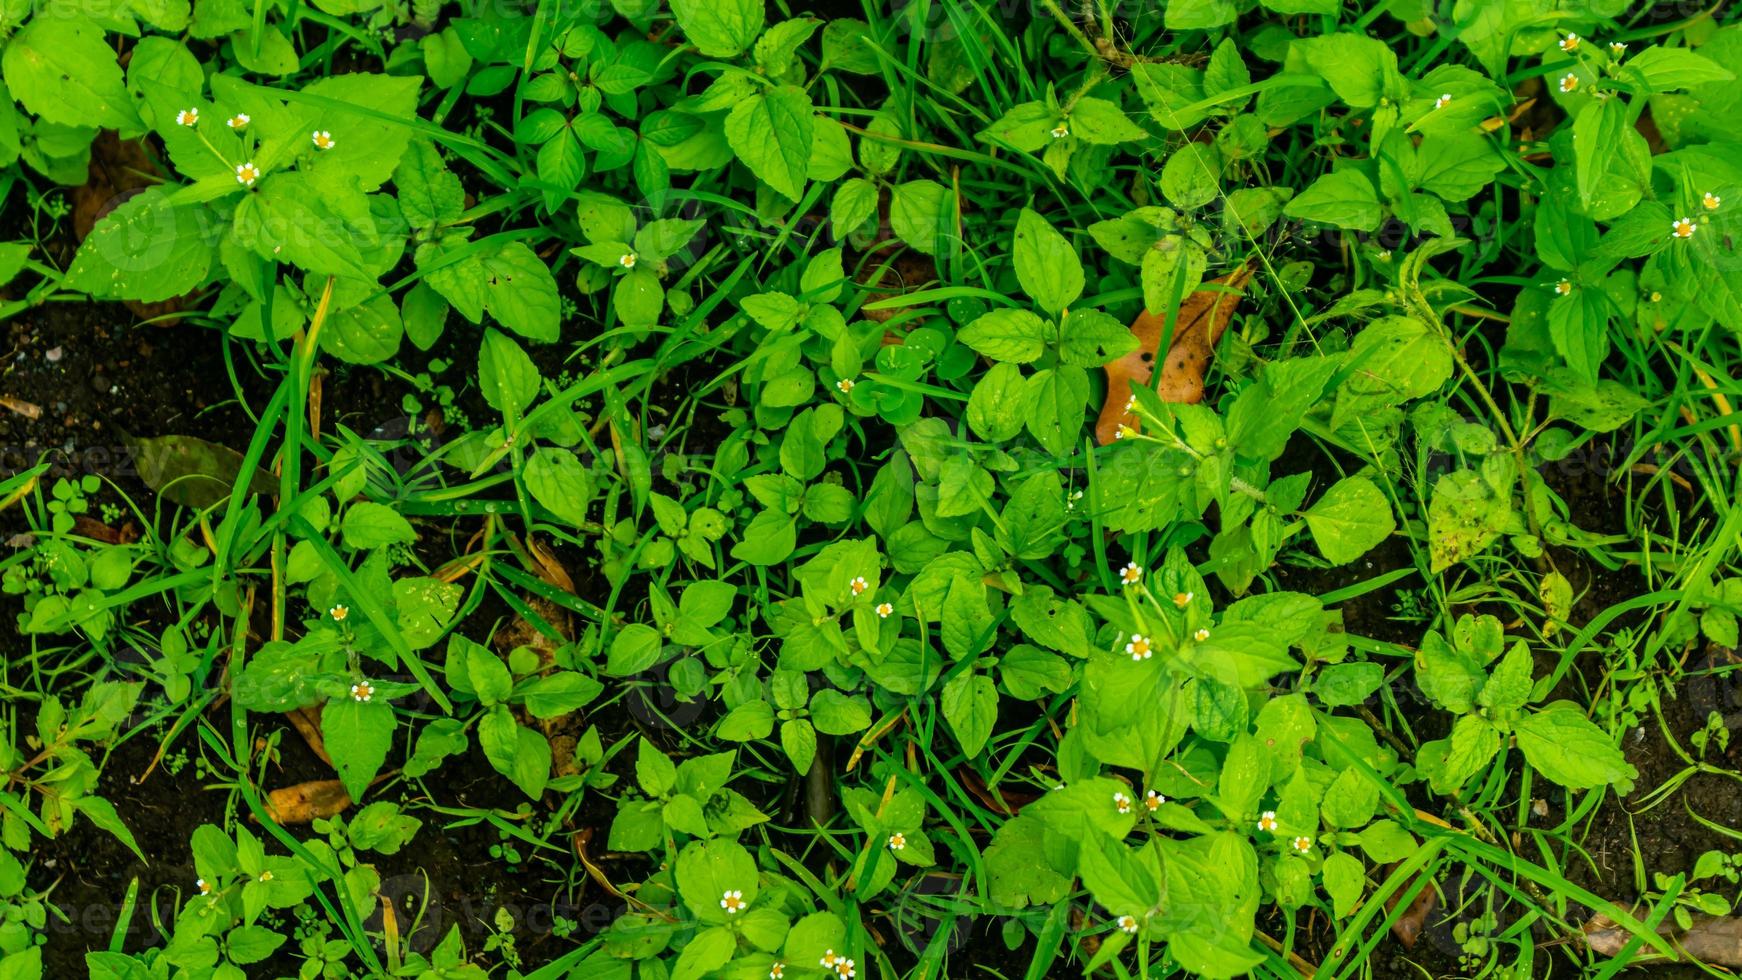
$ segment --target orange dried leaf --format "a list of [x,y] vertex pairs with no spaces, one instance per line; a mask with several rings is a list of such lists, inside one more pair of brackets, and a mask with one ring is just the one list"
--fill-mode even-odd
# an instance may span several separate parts
[[269,815],[280,825],[304,824],[342,812],[353,802],[339,779],[311,781],[270,791],[266,802]]
[[[1180,306],[1173,338],[1163,362],[1162,375],[1156,389],[1163,402],[1191,404],[1202,400],[1203,378],[1214,349],[1238,305],[1242,290],[1253,274],[1250,266],[1244,265],[1196,290]],[[1166,318],[1143,311],[1130,327],[1140,343],[1136,351],[1106,365],[1107,395],[1096,425],[1097,442],[1103,445],[1113,442],[1121,425],[1137,428],[1138,417],[1127,409],[1132,385],[1149,385],[1159,346],[1166,327]]]

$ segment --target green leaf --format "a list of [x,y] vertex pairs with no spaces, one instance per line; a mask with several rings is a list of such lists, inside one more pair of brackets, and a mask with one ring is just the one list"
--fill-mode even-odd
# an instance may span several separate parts
[[1233,0],[1167,0],[1164,24],[1170,30],[1210,29],[1231,23],[1236,19],[1237,11]]
[[725,120],[725,135],[734,152],[761,181],[790,200],[798,200],[805,182],[813,143],[813,108],[809,97],[803,90],[793,86],[782,86],[764,94],[757,94],[735,106]]
[[844,180],[836,190],[831,206],[832,231],[836,239],[845,239],[848,234],[857,230],[876,213],[879,195],[876,185],[863,178],[855,177]]
[[236,239],[249,244],[260,256],[288,263],[312,274],[340,276],[370,282],[375,280],[359,247],[374,248],[380,238],[365,195],[359,191],[341,192],[317,183],[301,172],[265,174],[256,190],[243,198],[234,215]]
[[471,643],[466,646],[466,664],[467,676],[474,692],[484,706],[492,707],[507,700],[513,688],[513,678],[507,666],[499,656],[481,644]]
[[97,222],[77,252],[67,274],[65,285],[98,298],[157,302],[186,294],[205,281],[215,253],[215,219],[206,205],[176,205],[167,191],[152,187],[131,198]]
[[554,342],[559,338],[561,305],[555,280],[544,261],[523,242],[509,242],[482,261],[482,281],[484,288],[484,309],[511,331],[536,342]]
[[[165,499],[188,507],[207,508],[228,499],[241,472],[244,456],[234,450],[193,436],[173,435],[141,439],[124,433],[121,439],[132,455],[132,460],[141,481]],[[256,467],[246,492],[253,494],[268,494],[276,491],[276,483],[266,471]]]
[[371,781],[384,763],[391,744],[395,721],[393,709],[385,700],[358,701],[349,696],[328,700],[321,714],[322,737],[340,778],[352,799],[361,801]]
[[1626,61],[1619,71],[1620,77],[1627,80],[1637,77],[1652,91],[1661,93],[1713,83],[1733,81],[1736,77],[1732,72],[1710,59],[1686,49],[1653,44]]
[[851,698],[832,689],[824,688],[813,696],[810,706],[813,722],[817,730],[830,735],[847,735],[865,730],[872,723],[868,705],[861,698]]
[[1388,93],[1401,94],[1402,80],[1397,68],[1397,56],[1390,46],[1380,40],[1353,33],[1335,33],[1296,41],[1291,46],[1291,55],[1297,54],[1349,105],[1359,108],[1374,108]]
[[944,715],[964,753],[970,759],[978,755],[993,731],[997,719],[998,697],[995,685],[990,677],[970,671],[961,672],[944,685],[940,702]]
[[721,902],[727,892],[738,892],[744,904],[753,905],[757,896],[759,880],[754,860],[742,846],[732,840],[717,839],[709,841],[688,843],[677,858],[675,876],[679,894],[694,916],[705,923],[722,924],[730,921]]
[[1061,329],[1061,355],[1066,363],[1082,367],[1099,367],[1125,356],[1139,348],[1139,341],[1126,324],[1103,311],[1079,308],[1071,311],[1064,320]]
[[1366,476],[1356,475],[1343,478],[1329,489],[1304,515],[1315,541],[1326,560],[1335,565],[1347,564],[1378,545],[1390,535],[1396,526],[1390,505],[1384,495]]
[[775,717],[773,707],[766,700],[758,699],[740,705],[732,710],[722,720],[715,733],[717,737],[738,742],[765,739],[772,733]]
[[1576,115],[1572,128],[1576,183],[1580,199],[1588,206],[1600,180],[1605,175],[1623,126],[1627,125],[1627,111],[1623,102],[1617,99],[1590,100]]
[[1332,899],[1334,916],[1339,919],[1347,917],[1354,909],[1361,897],[1365,884],[1363,864],[1358,859],[1345,852],[1336,852],[1326,858],[1322,871],[1322,878],[1326,892]]
[[662,651],[661,635],[649,625],[632,623],[621,630],[613,640],[604,670],[610,676],[629,676],[644,671],[657,662]]
[[480,390],[486,402],[506,415],[521,417],[537,396],[540,385],[540,374],[523,348],[510,337],[494,329],[487,329],[482,340],[479,358],[479,372]]
[[1044,354],[1052,331],[1048,322],[1030,311],[1012,308],[1001,308],[979,316],[962,329],[956,338],[977,352],[995,360],[1013,363],[1030,363],[1037,360]]
[[587,525],[586,508],[591,495],[591,479],[586,469],[570,450],[554,447],[540,447],[527,459],[522,475],[527,489],[538,503],[569,524],[578,528]]
[[896,236],[920,252],[929,255],[936,255],[943,244],[948,233],[944,221],[949,215],[945,207],[951,198],[951,190],[927,178],[900,183],[894,190],[889,213],[890,227]]
[[1333,225],[1340,228],[1373,231],[1380,223],[1381,211],[1374,187],[1368,178],[1351,168],[1322,175],[1284,206],[1284,213],[1291,217]]
[[416,532],[405,518],[392,508],[374,502],[364,501],[352,505],[347,511],[342,526],[344,542],[349,547],[361,550],[375,549],[394,544],[410,543],[416,540]]
[[966,412],[966,420],[974,433],[989,442],[1001,442],[1013,438],[1022,431],[1028,409],[1029,392],[1021,371],[1015,364],[1001,362],[992,365],[981,377],[970,396]]
[[702,54],[715,58],[732,58],[749,48],[761,32],[765,19],[764,0],[671,0],[671,10],[685,34]]
[[671,980],[695,980],[724,966],[732,957],[737,948],[737,938],[731,930],[722,925],[700,931],[681,951],[670,974]]
[[1030,209],[1022,208],[1016,222],[1013,257],[1017,278],[1025,292],[1043,309],[1056,316],[1081,295],[1085,282],[1083,269],[1075,251],[1061,234],[1045,219]]
[[1623,794],[1629,792],[1638,774],[1611,738],[1588,719],[1577,705],[1569,701],[1555,701],[1520,719],[1515,729],[1518,745],[1531,765],[1555,783],[1574,789],[1583,789],[1612,784]]
[[25,108],[45,121],[65,126],[128,130],[144,128],[133,107],[114,50],[105,42],[103,32],[89,19],[66,12],[46,12],[34,17],[7,43],[0,64],[8,90]]

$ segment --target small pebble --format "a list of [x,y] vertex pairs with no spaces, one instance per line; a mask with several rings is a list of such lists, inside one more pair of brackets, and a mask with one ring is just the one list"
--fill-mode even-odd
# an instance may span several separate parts
[[108,378],[102,374],[92,375],[89,382],[93,391],[98,394],[104,394],[109,392],[111,388],[111,384]]
[[45,352],[44,359],[51,363],[57,363],[63,358],[63,347],[58,346]]

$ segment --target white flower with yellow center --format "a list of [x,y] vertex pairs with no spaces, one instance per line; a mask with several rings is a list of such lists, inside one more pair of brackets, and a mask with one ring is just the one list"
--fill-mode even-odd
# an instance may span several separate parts
[[850,958],[842,958],[837,964],[835,969],[838,977],[842,980],[852,980],[856,976],[855,961]]
[[742,892],[738,890],[726,890],[720,902],[720,907],[730,915],[736,914],[744,909],[747,905],[742,896]]
[[1140,634],[1133,634],[1132,638],[1125,646],[1125,650],[1135,662],[1150,659],[1152,655],[1152,646],[1150,640]]
[[1206,628],[1200,628],[1194,632],[1194,639],[1198,642],[1205,642],[1210,636],[1210,631]]
[[1721,197],[1709,191],[1704,193],[1702,200],[1702,205],[1708,210],[1717,210],[1721,205],[1722,201]]
[[783,962],[779,961],[775,961],[770,968],[769,974],[770,980],[783,980],[785,967]]
[[328,610],[329,616],[336,622],[343,622],[348,618],[349,612],[348,607],[342,604],[336,604]]
[[1126,934],[1136,934],[1138,931],[1138,921],[1132,916],[1130,914],[1119,916],[1118,923],[1119,928]]
[[878,604],[875,608],[877,615],[881,618],[886,619],[893,613],[894,609],[893,605],[886,601]]
[[1561,78],[1558,83],[1559,91],[1564,94],[1572,93],[1577,88],[1579,81],[1578,76],[1574,73],[1568,73]]
[[1558,48],[1564,52],[1571,52],[1577,49],[1580,43],[1580,39],[1576,33],[1567,33],[1558,43]]
[[617,263],[624,269],[633,269],[638,261],[638,254],[634,252],[627,252],[620,256]]
[[197,125],[199,118],[199,111],[197,107],[194,107],[178,111],[174,119],[178,125],[189,127],[193,127]]
[[235,173],[237,181],[245,186],[251,186],[256,182],[260,175],[258,168],[253,162],[247,162],[236,166]]
[[1116,791],[1113,795],[1113,800],[1117,813],[1124,814],[1130,812],[1132,801],[1130,797],[1125,793]]
[[863,576],[857,576],[850,582],[851,591],[855,596],[860,595],[868,589],[868,582]]
[[374,693],[374,688],[366,679],[353,684],[350,689],[351,695],[356,702],[370,702]]
[[239,112],[226,120],[227,126],[233,130],[238,130],[243,128],[251,122],[251,117],[244,113]]
[[1301,853],[1305,853],[1310,850],[1312,843],[1311,839],[1306,836],[1297,836],[1292,839],[1291,844],[1295,851]]
[[1061,122],[1060,124],[1051,130],[1051,136],[1055,139],[1062,139],[1068,137],[1070,134],[1067,124]]
[[1452,101],[1453,96],[1448,92],[1437,97],[1433,105],[1433,110],[1438,110],[1442,109]]
[[1135,395],[1129,396],[1125,406],[1125,411],[1129,413],[1134,411],[1136,407],[1136,399]]
[[1609,51],[1614,57],[1618,58],[1625,54],[1628,47],[1627,42],[1613,41],[1609,43]]
[[1257,829],[1262,832],[1274,832],[1278,826],[1276,811],[1268,810],[1263,812],[1257,822]]
[[1166,797],[1152,789],[1147,791],[1144,802],[1147,809],[1151,812],[1156,811],[1162,804],[1166,802]]
[[826,950],[820,961],[820,965],[826,969],[833,969],[841,959],[835,953],[832,948]]
[[1567,296],[1571,294],[1573,290],[1573,284],[1567,279],[1563,278],[1556,283],[1554,287],[1555,292],[1561,296]]
[[311,140],[316,149],[322,151],[326,151],[335,147],[336,143],[329,131],[321,130],[312,131]]
[[906,845],[906,840],[904,834],[897,832],[889,835],[887,842],[887,846],[893,851],[899,851],[904,849]]
[[1174,594],[1173,601],[1176,608],[1183,609],[1187,607],[1193,600],[1195,596],[1194,592],[1187,591]]
[[855,386],[855,382],[851,379],[847,378],[842,378],[836,382],[835,387],[844,395],[849,394]]
[[1683,217],[1672,223],[1672,235],[1678,239],[1691,239],[1697,230],[1697,226],[1691,217]]
[[1127,425],[1122,424],[1116,429],[1114,439],[1121,440],[1128,435],[1135,434],[1135,429]]
[[270,869],[264,870],[258,875],[257,880],[262,883],[270,882],[275,877]]
[[201,895],[209,895],[212,891],[212,886],[201,877],[196,880],[196,885]]
[[1135,584],[1140,581],[1142,573],[1142,567],[1134,562],[1130,562],[1119,571],[1122,584],[1128,586]]

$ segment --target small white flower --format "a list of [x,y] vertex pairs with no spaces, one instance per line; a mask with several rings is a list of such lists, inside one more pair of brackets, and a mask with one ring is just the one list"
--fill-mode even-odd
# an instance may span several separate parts
[[1628,47],[1627,42],[1613,41],[1609,43],[1609,50],[1614,57],[1618,58],[1625,54]]
[[1567,296],[1571,294],[1573,290],[1573,286],[1569,279],[1563,278],[1555,284],[1554,289],[1557,294],[1561,296]]
[[1119,574],[1123,585],[1129,586],[1137,583],[1141,578],[1142,570],[1141,566],[1134,562],[1128,562],[1128,564],[1121,569]]
[[1055,139],[1062,139],[1068,137],[1070,133],[1067,125],[1061,122],[1060,124],[1051,130],[1051,136]]
[[1573,73],[1568,73],[1561,78],[1559,82],[1559,91],[1564,94],[1570,93],[1576,90],[1579,82],[1578,76]]
[[1173,601],[1176,608],[1183,609],[1187,607],[1193,600],[1195,596],[1194,592],[1187,591],[1174,594]]
[[1165,796],[1152,789],[1147,791],[1144,802],[1147,809],[1152,812],[1156,811],[1166,800]]
[[1136,430],[1129,426],[1121,423],[1116,429],[1114,439],[1121,440],[1129,435],[1135,434]]
[[1132,801],[1130,797],[1124,793],[1116,791],[1113,795],[1113,802],[1118,813],[1122,814],[1130,812]]
[[780,961],[775,961],[770,968],[769,974],[770,980],[783,980],[784,974],[784,963]]
[[875,608],[877,615],[881,618],[886,619],[893,613],[894,609],[893,605],[886,601],[878,604]]
[[240,129],[248,125],[251,121],[251,117],[244,113],[239,112],[233,116],[228,118],[226,122],[229,127],[234,130]]
[[1136,934],[1138,931],[1138,921],[1132,916],[1127,914],[1119,917],[1118,921],[1118,925],[1121,930],[1127,934]]
[[1311,839],[1306,836],[1297,836],[1292,839],[1291,844],[1295,851],[1305,853],[1310,850],[1312,843]]
[[328,610],[329,616],[336,622],[342,622],[347,619],[349,612],[348,607],[342,604],[336,604]]
[[904,834],[897,832],[889,835],[887,842],[887,846],[893,851],[899,851],[905,849],[906,843]]
[[1065,505],[1067,512],[1074,511],[1077,502],[1083,498],[1083,491],[1077,490],[1068,494],[1066,500]]
[[1150,640],[1140,634],[1133,634],[1132,638],[1125,646],[1125,650],[1135,662],[1150,659],[1153,653]]
[[743,910],[747,904],[742,898],[742,892],[738,890],[726,890],[719,904],[729,915],[735,914]]
[[855,596],[860,595],[868,589],[868,582],[864,577],[860,576],[853,578],[850,584],[852,592]]
[[618,263],[623,269],[633,269],[638,261],[638,254],[634,252],[629,252],[619,256]]
[[852,980],[856,976],[855,965],[855,961],[850,958],[842,958],[837,964],[835,969],[838,977],[842,980]]
[[836,382],[835,386],[843,395],[849,394],[855,386],[855,382],[851,379],[847,378],[842,378]]
[[842,958],[837,956],[832,948],[826,950],[824,955],[820,961],[820,965],[827,969],[833,969]]
[[1722,201],[1721,197],[1709,191],[1704,193],[1702,200],[1702,205],[1708,210],[1717,210],[1721,205]]
[[368,702],[372,700],[374,689],[366,679],[353,684],[350,689],[351,695],[356,702]]
[[236,166],[235,171],[237,181],[245,186],[252,186],[257,180],[260,175],[258,168],[253,162],[247,162]]
[[1435,101],[1433,105],[1433,110],[1438,110],[1442,109],[1452,101],[1453,96],[1448,92],[1439,96]]
[[1278,826],[1276,811],[1268,810],[1262,813],[1257,823],[1257,829],[1262,832],[1274,832]]
[[212,891],[212,886],[201,877],[196,880],[196,885],[201,895],[209,895]]
[[1200,628],[1194,632],[1194,639],[1199,642],[1205,642],[1210,636],[1210,631],[1206,628]]
[[311,135],[311,140],[316,149],[323,151],[332,149],[337,144],[330,132],[322,130],[315,130]]
[[1580,43],[1580,39],[1576,33],[1567,33],[1558,43],[1558,47],[1564,52],[1571,52],[1577,49]]
[[1697,230],[1697,226],[1691,217],[1683,217],[1672,223],[1672,234],[1677,239],[1691,239]]
[[193,127],[197,125],[199,117],[199,111],[197,107],[194,107],[178,111],[176,115],[175,120],[178,125],[189,127]]
[[1135,395],[1129,396],[1125,406],[1125,412],[1130,413],[1136,409],[1136,399]]
[[270,882],[275,877],[270,869],[264,870],[258,875],[257,880],[262,883]]

